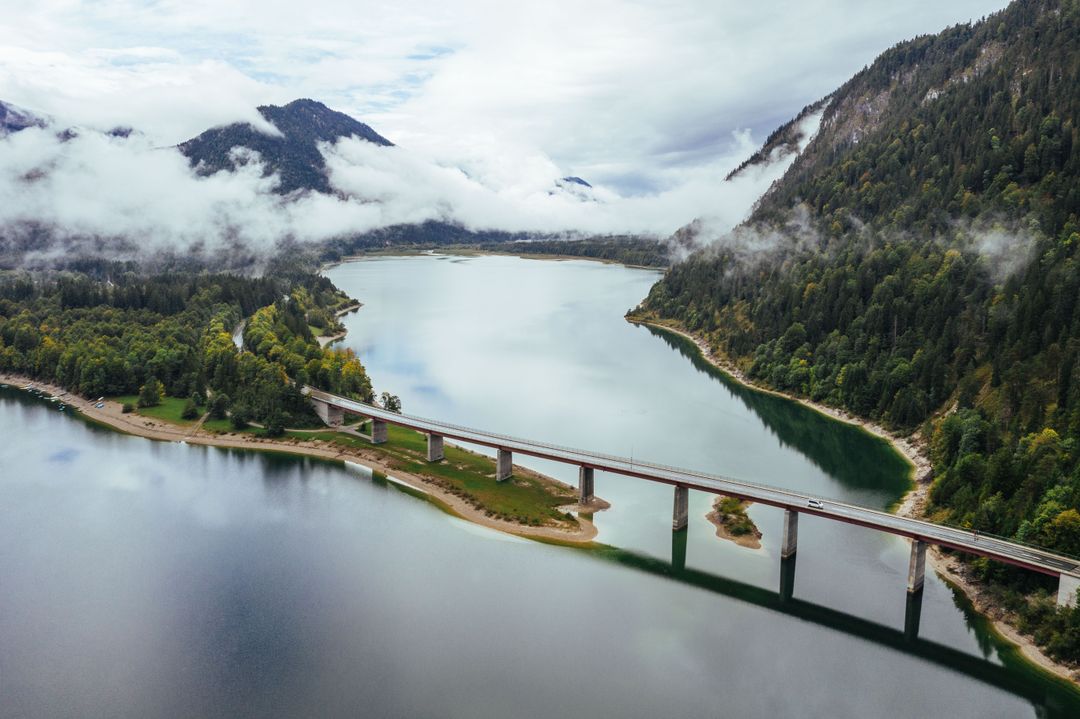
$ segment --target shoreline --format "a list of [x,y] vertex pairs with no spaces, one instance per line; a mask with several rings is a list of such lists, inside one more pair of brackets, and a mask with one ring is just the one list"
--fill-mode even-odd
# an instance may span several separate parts
[[[234,433],[218,434],[202,430],[200,421],[187,426],[173,424],[134,413],[123,414],[121,403],[103,399],[104,407],[99,409],[94,402],[54,384],[40,381],[23,375],[0,372],[0,382],[21,391],[27,384],[55,396],[85,419],[123,433],[155,441],[179,442],[232,449],[278,452],[360,464],[424,495],[425,499],[449,514],[487,528],[529,539],[573,546],[588,547],[597,534],[595,524],[581,516],[575,516],[578,530],[565,530],[550,526],[533,527],[491,518],[484,512],[426,477],[392,468],[377,453],[349,449],[319,440],[276,440]],[[520,466],[515,466],[515,473],[539,478],[574,491],[570,485]]]
[[[316,339],[322,349],[344,338],[347,334],[347,329],[344,329],[339,332],[329,336],[319,335]],[[336,319],[343,316],[357,311],[363,307],[363,303],[357,300],[355,300],[347,306],[335,312],[333,317]]]
[[580,260],[663,273],[667,271],[667,267],[630,264],[614,259],[587,256],[538,253],[534,254],[503,251],[496,249],[479,249],[458,245],[421,248],[414,247],[382,248],[353,255],[344,256],[338,260],[324,264],[318,269],[319,273],[352,261],[359,261],[374,257],[418,257],[423,256],[478,257],[488,256],[513,257],[527,260],[560,261]]
[[[739,546],[753,550],[759,550],[762,546],[761,539],[763,535],[759,529],[750,521],[754,528],[750,533],[739,535],[733,533],[726,524],[720,510],[720,505],[725,496],[717,495],[713,503],[711,511],[706,514],[706,518],[713,524],[716,530],[716,536],[726,541],[730,541]],[[752,502],[740,503],[743,511],[749,506],[753,504]]]
[[[887,442],[912,468],[909,476],[912,486],[888,511],[904,517],[919,518],[929,492],[932,466],[923,443],[909,437],[903,437],[871,421],[859,418],[847,412],[759,385],[749,378],[727,358],[716,356],[706,342],[682,329],[655,320],[628,316],[626,320],[633,324],[650,326],[680,336],[694,344],[702,358],[735,381],[751,389],[787,399],[835,420],[854,425]],[[992,630],[1015,648],[1023,658],[1043,671],[1080,687],[1080,669],[1074,669],[1047,656],[1031,637],[1023,634],[1006,621],[1006,615],[998,608],[989,603],[978,584],[964,574],[954,558],[946,557],[937,546],[931,546],[927,556],[927,562],[937,575],[951,587],[963,593],[971,603],[975,611],[986,618]]]

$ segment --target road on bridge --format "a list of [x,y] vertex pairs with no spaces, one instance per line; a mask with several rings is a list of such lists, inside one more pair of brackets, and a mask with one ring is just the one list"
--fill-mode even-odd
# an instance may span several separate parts
[[1054,576],[1063,574],[1080,575],[1080,564],[1077,560],[1006,540],[867,508],[768,486],[700,472],[508,436],[393,412],[306,386],[304,391],[311,398],[339,408],[350,413],[446,438],[590,468],[597,470],[738,498],[869,528],[975,554]]

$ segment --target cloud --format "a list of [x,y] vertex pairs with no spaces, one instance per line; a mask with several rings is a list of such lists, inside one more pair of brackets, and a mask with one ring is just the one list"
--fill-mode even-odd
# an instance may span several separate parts
[[[419,219],[454,219],[474,228],[547,231],[668,233],[697,217],[717,236],[736,223],[783,167],[777,163],[745,173],[730,184],[721,180],[771,129],[835,88],[884,49],[899,40],[1000,9],[1006,0],[900,0],[887,6],[850,0],[815,3],[781,0],[766,8],[733,0],[696,0],[503,3],[473,0],[450,4],[419,0],[313,0],[300,4],[286,0],[103,0],[93,3],[40,0],[0,12],[0,99],[53,116],[57,122],[101,129],[132,125],[146,134],[124,142],[86,134],[62,147],[43,132],[4,140],[0,218],[55,226],[72,237],[82,233],[132,236],[170,247],[317,238]],[[254,106],[297,98],[311,96],[368,123],[401,146],[381,152],[350,141],[325,149],[334,184],[356,198],[310,197],[286,204],[268,192],[256,166],[235,175],[196,179],[171,146],[211,126],[240,121],[263,124]],[[595,201],[582,202],[553,188],[556,178],[578,174],[596,186]],[[26,184],[17,171],[39,162],[52,168],[45,176]]]
[[648,233],[665,236],[701,204],[729,208],[728,222],[733,225],[772,178],[767,172],[724,184],[722,176],[754,147],[746,133],[737,142],[738,151],[714,173],[702,171],[680,186],[652,196],[624,198],[598,187],[583,197],[558,188],[559,169],[542,155],[520,160],[512,183],[503,164],[474,163],[471,171],[445,166],[407,148],[378,146],[353,138],[322,147],[335,195],[310,194],[281,197],[273,192],[278,177],[265,177],[261,157],[251,151],[235,151],[245,159],[235,171],[199,177],[175,148],[160,148],[145,136],[114,137],[84,129],[68,140],[58,136],[54,128],[31,128],[0,138],[0,239],[6,235],[8,260],[27,228],[47,229],[56,242],[33,248],[27,259],[47,262],[53,256],[82,252],[124,257],[159,251],[214,253],[234,248],[266,249],[285,239],[307,242],[360,233],[383,226],[437,220],[457,222],[472,229],[551,233]]
[[810,3],[782,0],[765,7],[734,0],[614,0],[499,3],[488,0],[464,0],[450,4],[421,0],[312,0],[301,4],[284,0],[103,0],[93,3],[39,0],[0,13],[0,98],[82,124],[104,123],[136,125],[162,144],[174,144],[214,124],[253,118],[253,106],[312,96],[372,124],[379,131],[446,164],[460,165],[483,150],[490,158],[524,148],[547,157],[566,171],[629,194],[662,191],[677,181],[668,170],[699,167],[731,153],[733,132],[746,127],[763,134],[832,90],[892,43],[1002,8],[1006,0],[902,0],[886,5],[849,0]]

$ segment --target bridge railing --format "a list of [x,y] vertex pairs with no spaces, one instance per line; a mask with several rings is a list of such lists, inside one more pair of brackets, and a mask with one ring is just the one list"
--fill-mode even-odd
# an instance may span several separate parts
[[1020,539],[996,534],[972,527],[964,526],[954,522],[939,522],[941,526],[968,532],[978,531],[978,536],[980,539],[985,538],[1023,547],[1055,556],[1072,560],[1080,563],[1080,556],[1068,553],[1055,549],[1051,549]]
[[[631,457],[620,456],[552,443],[543,442],[469,427],[409,414],[396,413],[358,401],[340,397],[331,393],[311,388],[335,399],[361,408],[374,409],[385,415],[394,415],[406,421],[412,421],[471,435],[478,435],[486,439],[500,440],[558,452],[582,455],[587,459],[592,458],[609,462],[651,469],[705,479],[723,481],[785,495],[797,502],[803,501],[807,496],[788,489],[760,483],[749,483],[734,478],[648,461],[636,461]],[[1014,538],[993,534],[979,530],[979,536],[992,539],[1080,562],[1080,556],[1068,554]],[[973,528],[951,523],[927,523],[967,532],[973,532]],[[870,509],[826,497],[819,497],[826,501],[862,509]],[[464,438],[460,441],[471,441]]]

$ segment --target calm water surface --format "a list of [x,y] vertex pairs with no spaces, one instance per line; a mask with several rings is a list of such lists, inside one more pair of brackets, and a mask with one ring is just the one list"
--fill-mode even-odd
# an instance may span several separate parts
[[[1016,662],[934,577],[928,577],[917,635],[905,630],[907,545],[885,535],[804,516],[792,596],[780,595],[779,512],[756,505],[749,511],[764,533],[761,551],[718,540],[706,519],[710,497],[693,493],[689,532],[671,535],[671,489],[598,473],[595,488],[614,507],[596,516],[601,541],[617,549],[589,553],[518,540],[453,519],[387,483],[326,462],[148,441],[97,429],[17,390],[1,390],[0,412],[0,717],[343,716],[442,717],[570,716],[632,717],[1076,717],[1077,696]],[[735,387],[695,359],[689,347],[622,320],[657,277],[652,272],[581,262],[543,262],[507,258],[414,257],[367,260],[333,268],[330,278],[366,305],[348,318],[348,345],[359,351],[378,387],[400,395],[408,412],[539,439],[722,473],[879,507],[888,506],[906,489],[905,467],[879,440],[782,400]],[[520,462],[573,482],[575,469],[519,457]]]

